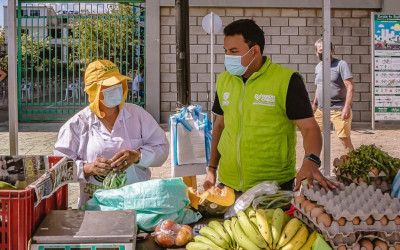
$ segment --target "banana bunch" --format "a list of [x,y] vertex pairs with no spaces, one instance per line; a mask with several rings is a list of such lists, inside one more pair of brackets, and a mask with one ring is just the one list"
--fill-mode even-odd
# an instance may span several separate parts
[[310,250],[316,238],[316,230],[310,236],[306,226],[302,224],[300,220],[296,218],[291,218],[279,208],[275,209],[257,209],[256,211],[251,207],[244,211],[239,211],[236,217],[232,217],[231,220],[225,220],[223,225],[217,221],[211,221],[208,226],[201,228],[200,235],[194,237],[194,242],[187,243],[186,248],[190,250],[194,249],[199,250],[206,249],[210,250],[233,249],[239,249],[256,250],[260,249],[303,250]]

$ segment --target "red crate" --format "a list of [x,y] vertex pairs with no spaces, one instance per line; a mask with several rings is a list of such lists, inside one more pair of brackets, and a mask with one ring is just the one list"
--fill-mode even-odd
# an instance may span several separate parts
[[[50,197],[41,201],[35,208],[34,204],[35,198],[34,189],[30,188],[23,190],[0,190],[0,250],[26,250],[28,245],[29,240],[36,229],[50,210],[63,210],[67,209],[68,203],[68,186],[66,185],[62,187]],[[49,157],[50,166],[51,166],[62,158]]]

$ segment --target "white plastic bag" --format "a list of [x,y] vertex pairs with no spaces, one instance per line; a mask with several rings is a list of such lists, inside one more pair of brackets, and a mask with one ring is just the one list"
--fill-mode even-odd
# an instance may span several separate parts
[[271,194],[275,194],[276,192],[279,188],[278,184],[274,181],[265,181],[253,187],[241,195],[236,201],[233,206],[230,207],[228,211],[224,214],[224,219],[228,219],[234,216],[237,216],[237,212],[246,210],[252,203],[255,197],[262,195]]

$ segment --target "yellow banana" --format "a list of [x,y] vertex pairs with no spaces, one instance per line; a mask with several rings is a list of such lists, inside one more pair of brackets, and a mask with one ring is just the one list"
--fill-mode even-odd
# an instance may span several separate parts
[[224,228],[220,223],[221,222],[215,221],[210,221],[209,223],[209,227],[210,227],[216,231],[229,245],[230,246],[232,246],[232,242],[231,238]]
[[206,244],[207,243],[197,242],[190,242],[186,245],[186,249],[191,250],[223,250],[223,248],[218,247],[218,246]]
[[237,218],[232,218],[232,230],[235,241],[237,242],[239,246],[245,249],[252,250],[259,250],[260,248],[252,242],[252,241],[245,233],[241,227],[239,222]]
[[258,209],[256,212],[257,225],[260,232],[269,247],[272,247],[273,242],[272,231],[271,233],[271,228],[268,222],[265,210]]
[[199,232],[202,235],[206,237],[212,241],[217,245],[222,248],[227,249],[229,249],[229,243],[224,240],[216,231],[211,228],[206,226],[207,227],[202,227]]
[[254,226],[246,215],[243,211],[238,211],[237,216],[238,214],[238,220],[240,224],[241,227],[252,242],[256,245],[261,248],[266,248],[266,244],[264,239],[259,232],[259,230]]
[[287,244],[294,236],[301,226],[301,224],[300,220],[296,218],[292,218],[287,224],[284,228],[281,234],[280,240],[279,240],[276,248],[280,249],[279,248]]
[[314,243],[316,239],[317,233],[317,232],[315,229],[310,236],[308,238],[306,242],[301,248],[300,250],[311,250]]
[[308,235],[309,234],[306,226],[304,224],[298,231],[295,235],[286,245],[281,248],[281,250],[299,250],[304,244],[307,241]]
[[257,221],[256,216],[251,216],[253,217],[249,217],[250,222],[256,227],[257,227]]
[[197,242],[203,243],[217,247],[218,247],[215,243],[206,237],[201,235],[198,235],[194,237],[194,241]]
[[236,243],[233,237],[231,223],[233,221],[229,220],[225,220],[224,223],[224,227],[225,229],[228,233],[231,238],[232,246],[233,247],[234,247]]
[[280,238],[281,233],[283,228],[283,224],[285,219],[285,214],[282,209],[278,208],[276,209],[275,210],[272,219],[271,229],[273,240],[273,246],[272,244],[271,248],[276,248],[277,245]]

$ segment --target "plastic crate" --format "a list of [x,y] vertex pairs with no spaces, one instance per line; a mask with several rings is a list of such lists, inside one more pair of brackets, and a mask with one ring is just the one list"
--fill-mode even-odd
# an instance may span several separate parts
[[[36,207],[34,206],[35,192],[31,187],[24,190],[0,190],[0,250],[26,250],[28,247],[28,242],[33,233],[50,210],[63,210],[67,209],[68,203],[68,186],[66,185],[57,190],[51,197],[41,201]],[[62,159],[59,157],[49,157],[50,166]]]

